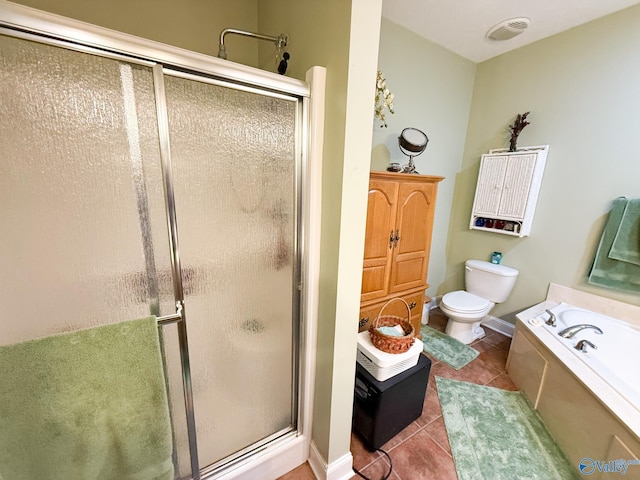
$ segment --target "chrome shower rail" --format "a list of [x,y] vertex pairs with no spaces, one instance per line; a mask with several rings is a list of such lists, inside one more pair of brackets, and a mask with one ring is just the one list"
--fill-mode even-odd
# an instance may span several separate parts
[[224,43],[225,36],[228,34],[237,34],[263,40],[267,40],[275,43],[277,48],[279,49],[287,46],[288,42],[288,36],[283,33],[276,37],[230,28],[223,30],[220,35],[220,41],[219,45],[218,58],[227,59],[226,47]]

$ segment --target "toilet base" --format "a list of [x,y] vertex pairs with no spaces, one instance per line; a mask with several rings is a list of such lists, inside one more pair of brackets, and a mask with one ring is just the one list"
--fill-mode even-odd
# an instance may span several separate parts
[[469,344],[476,340],[485,336],[485,330],[480,326],[480,322],[470,323],[455,321],[449,318],[446,328],[445,333],[463,343]]

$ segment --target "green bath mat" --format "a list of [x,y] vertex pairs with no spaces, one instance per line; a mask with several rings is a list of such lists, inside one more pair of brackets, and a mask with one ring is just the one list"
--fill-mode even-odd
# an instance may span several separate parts
[[426,325],[421,326],[422,339],[424,346],[424,351],[455,369],[458,370],[466,365],[473,360],[479,355],[478,351],[459,341]]
[[439,377],[435,377],[446,429],[459,480],[538,480],[561,479],[565,480],[578,479],[579,475],[571,467],[535,411],[520,392],[513,392]]

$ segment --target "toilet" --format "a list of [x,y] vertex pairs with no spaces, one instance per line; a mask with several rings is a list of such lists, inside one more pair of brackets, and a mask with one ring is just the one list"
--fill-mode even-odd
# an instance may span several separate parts
[[466,290],[460,290],[448,293],[443,296],[440,303],[440,310],[449,318],[446,329],[446,334],[466,344],[470,343],[479,338],[484,337],[485,333],[479,322],[491,311],[496,304],[504,302],[511,293],[519,273],[516,269],[506,266],[479,260],[466,260],[465,265],[465,284]]

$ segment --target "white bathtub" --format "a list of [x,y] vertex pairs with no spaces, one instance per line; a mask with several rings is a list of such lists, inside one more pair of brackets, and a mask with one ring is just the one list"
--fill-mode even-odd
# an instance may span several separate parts
[[[611,317],[563,302],[553,303],[547,301],[527,311],[528,314],[518,316],[524,326],[549,350],[611,411],[637,436],[640,436],[640,327]],[[599,335],[594,329],[583,329],[569,339],[563,338],[557,334],[563,329],[578,324],[588,324],[598,326],[604,333]],[[598,349],[587,346],[586,352],[575,349],[575,345],[582,339],[592,342]],[[555,314],[557,322],[555,327],[546,324],[549,315],[546,308]]]
[[[536,324],[540,322],[545,329],[552,333],[551,338],[560,343],[610,385],[613,389],[627,400],[640,412],[640,330],[626,323],[616,319],[562,302],[549,310],[557,317],[556,328],[544,323],[550,317],[546,312],[530,320],[530,324]],[[560,337],[558,333],[568,327],[579,324],[587,324],[599,327],[605,333],[599,334],[593,329],[585,329],[578,332],[570,339]],[[598,348],[594,349],[588,346],[586,352],[575,349],[575,345],[582,339],[588,340]]]

